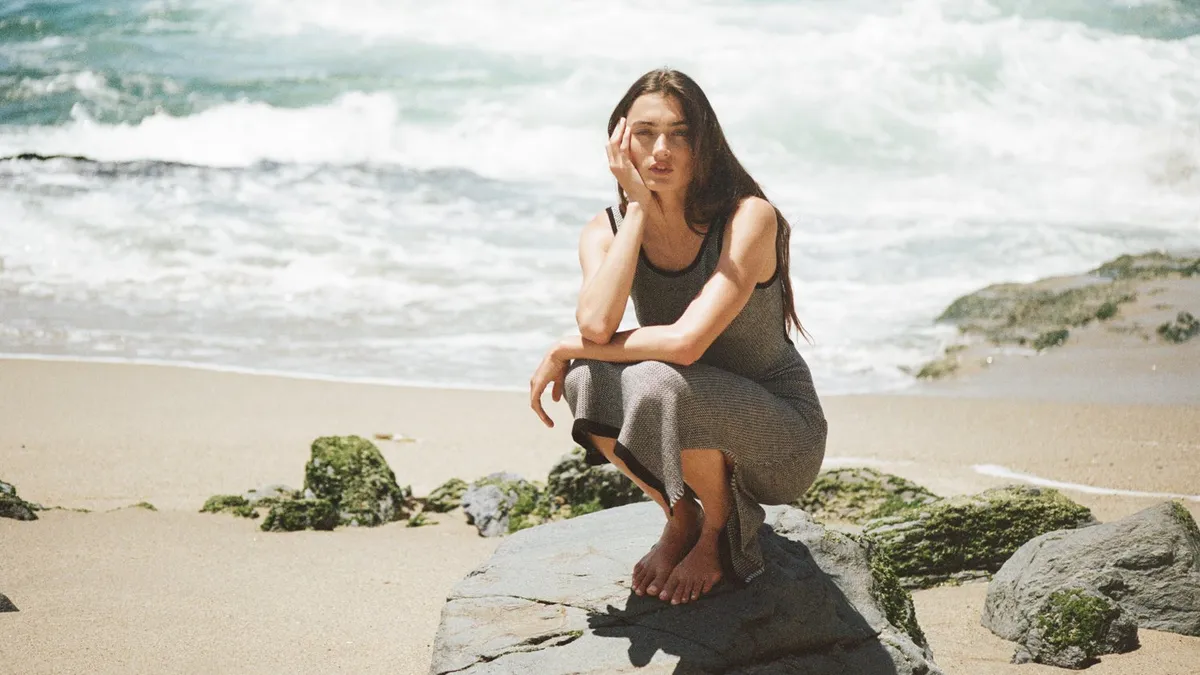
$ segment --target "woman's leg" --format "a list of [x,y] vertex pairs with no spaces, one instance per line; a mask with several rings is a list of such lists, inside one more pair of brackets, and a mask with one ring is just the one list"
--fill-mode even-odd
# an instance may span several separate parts
[[684,482],[695,492],[703,508],[702,524],[698,539],[686,556],[675,566],[659,595],[660,599],[675,604],[691,602],[710,591],[713,585],[721,579],[721,567],[719,553],[719,539],[730,514],[733,496],[730,483],[731,461],[718,449],[686,449],[680,453]]
[[651,549],[634,567],[632,587],[637,595],[658,595],[663,592],[673,569],[685,556],[696,540],[700,529],[701,513],[700,508],[692,498],[687,496],[677,501],[672,512],[661,493],[641,480],[615,453],[616,439],[589,434],[594,445],[608,460],[635,483],[661,507],[667,517],[667,523],[659,540]]

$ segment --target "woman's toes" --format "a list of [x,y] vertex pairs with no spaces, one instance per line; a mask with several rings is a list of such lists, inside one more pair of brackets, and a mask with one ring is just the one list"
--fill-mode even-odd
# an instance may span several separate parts
[[661,586],[662,590],[659,594],[659,599],[663,601],[672,601],[678,586],[678,581],[676,576],[673,573]]

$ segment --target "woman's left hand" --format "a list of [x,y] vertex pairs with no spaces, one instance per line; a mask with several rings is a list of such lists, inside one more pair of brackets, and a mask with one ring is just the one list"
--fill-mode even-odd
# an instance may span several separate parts
[[538,415],[547,427],[553,427],[554,423],[545,411],[542,405],[541,397],[547,385],[553,383],[551,394],[552,399],[556,402],[561,399],[569,362],[569,360],[561,358],[556,355],[556,350],[552,348],[546,355],[535,371],[530,382],[530,393],[531,407]]

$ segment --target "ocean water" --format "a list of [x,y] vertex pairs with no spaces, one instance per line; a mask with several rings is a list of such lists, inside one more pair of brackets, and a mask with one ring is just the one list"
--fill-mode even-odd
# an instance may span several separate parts
[[[164,361],[347,378],[520,389],[555,336],[571,331],[579,277],[576,251],[579,228],[615,195],[603,148],[610,109],[637,76],[663,64],[686,71],[705,87],[737,155],[793,223],[792,270],[799,314],[816,342],[799,344],[823,393],[901,390],[913,381],[900,370],[934,356],[952,332],[931,321],[954,297],[989,283],[1082,271],[1120,253],[1200,244],[1200,1],[994,0],[656,2],[324,0],[10,0],[0,5],[0,157],[0,235],[0,353]],[[11,158],[24,153],[67,156],[49,160]]]

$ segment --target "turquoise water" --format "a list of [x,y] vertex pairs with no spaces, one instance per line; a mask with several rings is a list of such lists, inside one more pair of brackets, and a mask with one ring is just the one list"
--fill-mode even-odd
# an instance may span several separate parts
[[175,361],[349,377],[520,388],[550,340],[572,328],[578,229],[613,195],[602,149],[608,112],[629,84],[648,68],[671,64],[696,77],[712,99],[734,149],[794,224],[792,260],[798,310],[817,343],[801,347],[825,392],[876,391],[908,386],[901,368],[934,355],[950,333],[930,321],[954,297],[984,284],[1081,271],[1122,252],[1200,243],[1200,4],[1193,2],[1026,2],[926,0],[881,6],[875,2],[444,2],[273,0],[10,2],[0,8],[0,155],[65,155],[81,159],[0,159],[0,352]]

